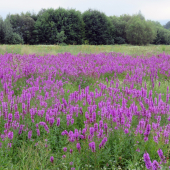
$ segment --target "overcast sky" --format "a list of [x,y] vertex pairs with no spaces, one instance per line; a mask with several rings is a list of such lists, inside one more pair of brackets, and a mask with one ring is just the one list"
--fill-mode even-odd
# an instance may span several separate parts
[[145,19],[148,19],[158,21],[163,25],[170,21],[170,0],[0,0],[0,15],[4,19],[5,19],[7,14],[14,14],[24,12],[24,13],[28,11],[33,12],[37,14],[40,10],[40,9],[45,8],[45,9],[52,8],[57,9],[58,7],[62,7],[66,9],[72,8],[81,11],[82,13],[90,8],[92,9],[96,9],[100,11],[105,13],[108,16],[112,16],[114,15],[119,16],[123,14],[130,14],[130,15],[138,13],[140,9],[141,13],[145,16]]

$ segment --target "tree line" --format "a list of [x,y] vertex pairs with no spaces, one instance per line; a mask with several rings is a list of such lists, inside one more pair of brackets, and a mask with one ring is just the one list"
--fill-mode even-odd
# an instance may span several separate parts
[[54,9],[50,8],[51,9],[41,9],[37,14],[28,12],[19,14],[8,14],[4,21],[0,15],[0,44],[28,44],[32,45],[41,44],[60,44],[65,45],[72,44],[79,45],[83,44],[96,45],[128,44],[136,45],[159,44],[163,44],[170,45],[170,20],[164,27],[158,22],[149,20],[145,20],[144,16],[140,12],[131,16],[126,14],[119,16],[107,16],[102,12],[95,10],[90,9],[82,13],[73,9],[69,9],[67,10],[63,8]]

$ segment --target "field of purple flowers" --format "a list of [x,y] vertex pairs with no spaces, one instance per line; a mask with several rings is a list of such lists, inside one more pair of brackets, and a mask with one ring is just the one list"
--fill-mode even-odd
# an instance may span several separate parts
[[23,55],[8,53],[0,56],[0,77],[1,81],[0,86],[0,169],[57,169],[62,170],[69,169],[73,170],[84,169],[127,169],[131,170],[136,169],[143,170],[147,169],[151,170],[166,169],[170,169],[170,146],[169,142],[170,134],[170,94],[168,85],[170,78],[170,55],[163,53],[151,56],[145,56],[143,55],[134,57],[120,53],[110,52],[112,53],[88,54],[80,53],[76,55],[68,53],[53,55],[38,56],[35,54],[27,55]]

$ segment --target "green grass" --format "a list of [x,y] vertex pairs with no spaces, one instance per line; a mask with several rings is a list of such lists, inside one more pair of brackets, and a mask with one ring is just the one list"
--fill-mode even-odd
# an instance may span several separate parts
[[0,54],[3,54],[7,52],[9,53],[26,54],[31,54],[35,53],[38,55],[52,54],[56,55],[58,53],[62,53],[69,52],[72,54],[76,55],[81,52],[82,53],[86,53],[90,54],[91,53],[110,52],[118,52],[135,56],[143,54],[146,55],[146,54],[150,55],[159,53],[163,52],[168,53],[170,53],[170,45],[157,45],[139,46],[125,45],[127,44],[123,45],[95,45],[69,45],[65,46],[53,45],[0,45]]

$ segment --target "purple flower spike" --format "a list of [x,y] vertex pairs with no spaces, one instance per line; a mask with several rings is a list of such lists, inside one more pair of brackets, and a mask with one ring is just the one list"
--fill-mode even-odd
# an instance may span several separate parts
[[162,162],[165,163],[166,163],[166,159],[164,155],[163,156],[163,152],[160,148],[157,152],[159,156],[160,157]]
[[73,162],[68,163],[71,165],[73,165]]
[[123,131],[127,134],[129,131],[130,130],[126,129]]
[[78,144],[76,146],[78,151],[80,152],[81,148],[80,143],[76,143]]
[[151,169],[152,168],[152,164],[148,153],[146,151],[143,156],[144,158],[145,164],[147,169]]
[[65,153],[67,151],[67,147],[64,147],[63,150]]
[[13,132],[11,130],[8,134],[8,137],[11,141],[13,138]]
[[90,144],[89,142],[89,148],[93,151],[91,152],[95,152],[95,142],[91,142]]
[[54,157],[52,155],[50,158],[51,163],[53,163],[54,159]]
[[157,161],[155,159],[152,164],[152,170],[157,170],[161,169],[161,167]]
[[29,131],[28,134],[28,139],[31,139],[32,135],[32,131]]
[[72,154],[73,150],[71,148],[70,150],[70,154]]
[[59,128],[60,124],[60,118],[57,118],[57,122],[56,126],[58,126]]

